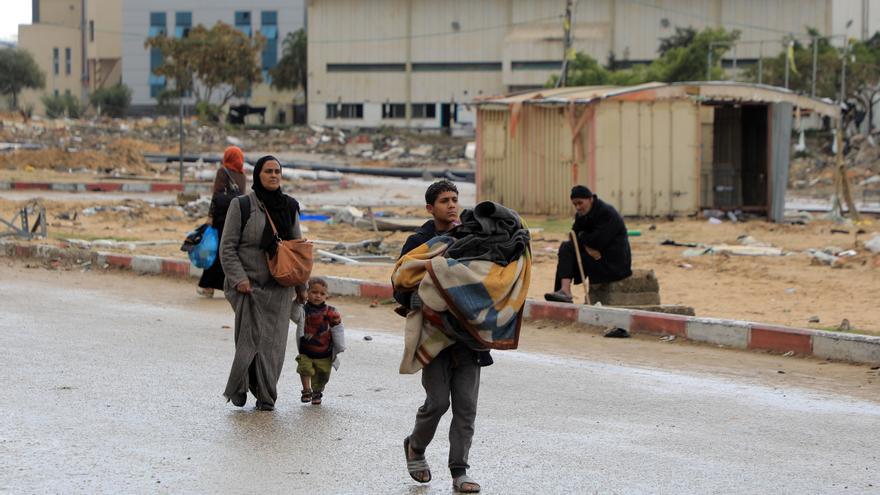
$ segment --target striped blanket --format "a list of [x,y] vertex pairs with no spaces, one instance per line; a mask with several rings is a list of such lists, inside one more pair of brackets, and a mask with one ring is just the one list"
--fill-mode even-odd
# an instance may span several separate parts
[[392,275],[392,283],[396,290],[416,291],[421,304],[407,315],[404,355],[400,367],[400,373],[409,374],[418,372],[445,348],[456,342],[461,342],[476,350],[495,349],[513,349],[517,347],[524,305],[530,282],[531,254],[527,246],[520,257],[505,265],[485,260],[458,261],[443,256],[457,240],[450,236],[438,236],[407,253],[398,260]]

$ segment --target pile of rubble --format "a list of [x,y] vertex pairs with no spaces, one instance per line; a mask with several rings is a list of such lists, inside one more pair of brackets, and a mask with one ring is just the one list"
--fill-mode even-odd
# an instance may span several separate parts
[[[186,119],[184,123],[185,149],[187,153],[220,153],[229,144],[236,144],[245,149],[263,152],[282,151],[300,151],[351,157],[375,162],[392,162],[401,166],[434,164],[471,166],[474,158],[474,146],[467,138],[418,132],[361,129],[345,130],[319,126],[261,129],[238,129],[231,132],[227,127],[202,125],[195,119]],[[0,115],[0,145],[6,145],[1,149],[59,149],[71,153],[79,153],[85,151],[105,151],[109,154],[120,153],[123,165],[129,168],[143,164],[132,155],[144,153],[177,153],[179,134],[178,120],[165,117],[130,119],[33,119],[26,121]],[[134,151],[114,149],[115,141],[125,141],[125,147]]]
[[[859,134],[850,138],[844,159],[848,178],[855,188],[880,191],[880,134],[875,133],[871,135]],[[835,158],[830,148],[822,147],[823,152],[815,154],[793,158],[790,165],[789,182],[789,187],[798,190],[809,190],[825,196],[834,186],[834,174]]]

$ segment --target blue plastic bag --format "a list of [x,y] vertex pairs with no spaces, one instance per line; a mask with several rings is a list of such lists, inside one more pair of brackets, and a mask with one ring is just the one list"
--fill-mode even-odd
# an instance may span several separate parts
[[213,265],[218,255],[219,243],[219,238],[218,231],[211,226],[207,226],[202,235],[201,241],[189,253],[189,257],[192,264],[197,268],[206,269]]

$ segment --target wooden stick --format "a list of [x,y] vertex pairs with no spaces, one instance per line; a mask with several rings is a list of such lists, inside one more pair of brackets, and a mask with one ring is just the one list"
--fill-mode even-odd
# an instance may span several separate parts
[[582,280],[585,290],[585,305],[591,305],[589,294],[589,281],[585,275],[579,248],[580,248],[576,235],[574,231],[570,231],[569,236],[573,246],[576,256],[577,263],[578,267]]

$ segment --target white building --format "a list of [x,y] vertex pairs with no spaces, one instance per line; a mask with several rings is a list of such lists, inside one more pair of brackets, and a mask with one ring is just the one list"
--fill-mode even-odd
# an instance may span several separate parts
[[166,87],[165,79],[152,73],[162,60],[158,50],[145,49],[144,42],[148,37],[162,33],[171,36],[184,36],[188,29],[199,24],[209,28],[220,21],[236,27],[249,35],[260,32],[267,40],[261,56],[264,82],[253,89],[247,101],[251,106],[267,106],[266,123],[291,123],[293,119],[293,105],[297,95],[291,92],[272,91],[266,82],[268,69],[274,68],[282,53],[282,42],[287,34],[303,28],[305,21],[305,0],[213,0],[209,2],[197,0],[123,0],[122,23],[122,54],[123,62],[122,81],[133,90],[132,106],[135,111],[145,111],[155,107],[157,97]]
[[[308,0],[309,69],[308,111],[309,123],[347,127],[362,126],[409,126],[419,128],[466,127],[473,124],[474,112],[465,104],[481,97],[519,90],[542,87],[560,68],[563,49],[562,15],[566,3],[562,0]],[[781,39],[791,33],[805,34],[807,25],[815,27],[823,34],[831,34],[862,8],[862,0],[582,0],[575,2],[572,26],[575,50],[585,52],[603,63],[611,52],[622,63],[649,62],[656,57],[659,39],[674,34],[676,27],[739,29],[742,34],[735,53],[741,64],[781,51]],[[858,36],[861,24],[849,27],[851,36]],[[880,6],[871,11],[870,18],[880,15]]]

